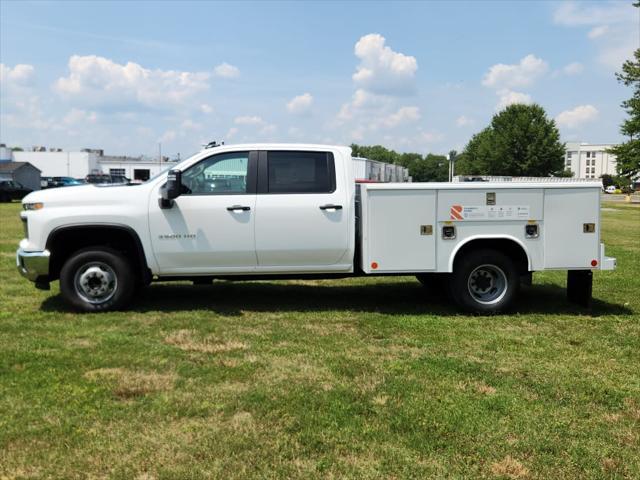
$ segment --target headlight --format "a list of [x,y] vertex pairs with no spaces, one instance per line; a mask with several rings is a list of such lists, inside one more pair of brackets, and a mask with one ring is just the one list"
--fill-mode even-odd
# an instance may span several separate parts
[[27,211],[32,210],[39,210],[43,208],[44,204],[40,202],[35,202],[37,203],[23,203],[23,209]]

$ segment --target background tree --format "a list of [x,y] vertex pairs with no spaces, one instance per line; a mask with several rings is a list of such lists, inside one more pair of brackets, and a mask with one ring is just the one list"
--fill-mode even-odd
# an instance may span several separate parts
[[[619,131],[624,135],[629,137],[629,140],[617,146],[610,149],[609,151],[617,156],[617,170],[619,175],[627,177],[629,179],[633,178],[640,174],[640,48],[635,50],[633,59],[626,61],[622,67],[622,72],[616,74],[617,80],[627,86],[634,87],[633,96],[621,104],[629,116],[622,124]],[[637,2],[633,4],[640,9],[640,2]]]
[[473,136],[467,145],[456,168],[456,174],[481,175],[529,176],[546,176],[563,174],[565,147],[560,141],[560,135],[554,120],[548,118],[543,108],[535,104],[531,105],[513,104],[494,116],[489,127]]
[[366,146],[351,144],[352,155],[356,157],[361,157],[384,162],[397,164],[406,167],[409,171],[409,175],[417,182],[448,181],[448,159],[443,155],[428,154],[424,157],[418,153],[399,153],[379,145],[371,146]]
[[410,173],[414,181],[425,182],[431,181],[440,182],[444,182],[448,181],[449,164],[446,155],[427,154],[424,159],[424,160],[414,167],[414,174]]

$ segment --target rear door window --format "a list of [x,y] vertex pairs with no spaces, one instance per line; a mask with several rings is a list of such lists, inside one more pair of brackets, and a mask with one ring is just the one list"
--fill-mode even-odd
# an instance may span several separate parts
[[273,151],[268,151],[267,156],[267,169],[268,185],[267,189],[269,193],[331,193],[335,191],[335,171],[333,155],[328,152]]

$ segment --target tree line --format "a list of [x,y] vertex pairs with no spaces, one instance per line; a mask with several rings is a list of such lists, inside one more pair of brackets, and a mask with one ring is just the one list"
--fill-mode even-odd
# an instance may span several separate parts
[[[449,158],[455,158],[455,175],[552,176],[566,176],[571,174],[564,171],[564,158],[565,146],[560,141],[560,135],[554,121],[548,118],[543,108],[538,105],[529,105],[515,104],[508,107],[494,116],[489,126],[472,137],[461,154],[454,151],[449,152]],[[352,144],[353,155],[401,165],[407,167],[414,181],[448,181],[449,162],[447,156],[429,153],[424,156],[418,153],[399,153],[379,145],[371,146]]]

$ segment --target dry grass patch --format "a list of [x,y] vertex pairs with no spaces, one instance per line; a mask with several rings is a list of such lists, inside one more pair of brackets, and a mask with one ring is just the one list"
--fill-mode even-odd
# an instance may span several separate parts
[[67,342],[67,346],[74,348],[92,348],[96,346],[96,342],[93,341],[89,339],[83,338],[77,338],[70,340]]
[[491,471],[493,475],[512,479],[519,479],[527,477],[529,473],[529,471],[522,463],[508,455],[504,459],[498,462],[494,462],[491,466]]
[[260,377],[268,384],[272,384],[285,382],[289,383],[296,382],[307,382],[320,385],[330,384],[334,384],[334,376],[326,367],[309,362],[308,357],[298,354],[299,355],[279,356],[275,356],[268,359],[269,364],[264,372]]
[[602,459],[601,463],[603,472],[606,474],[610,474],[614,473],[618,470],[619,466],[619,462],[616,460],[612,458],[607,457],[603,459]]
[[230,420],[229,423],[232,429],[239,432],[247,432],[255,430],[255,422],[253,416],[250,412],[242,411],[233,415]]
[[380,406],[386,405],[387,402],[389,398],[387,395],[377,395],[372,399],[372,403],[375,405]]
[[618,421],[621,417],[622,415],[618,413],[607,413],[602,416],[602,417],[605,422],[610,423],[614,423]]
[[640,421],[640,406],[636,400],[632,398],[626,398],[624,401],[625,406],[628,414],[633,420]]
[[493,387],[484,383],[485,382],[479,381],[472,382],[466,381],[462,381],[458,383],[458,388],[463,391],[472,390],[480,394],[485,395],[494,395],[497,390]]
[[176,378],[176,374],[162,374],[155,372],[148,372],[134,371],[122,368],[102,368],[85,372],[84,377],[95,382],[108,384],[113,390],[115,396],[121,398],[128,398],[140,396],[160,391],[164,391],[173,389]]
[[194,330],[183,330],[173,332],[165,337],[165,343],[175,346],[185,351],[192,351],[206,353],[222,353],[239,350],[244,350],[248,348],[247,343],[232,340],[220,342],[210,337],[205,337],[199,340],[196,335]]

